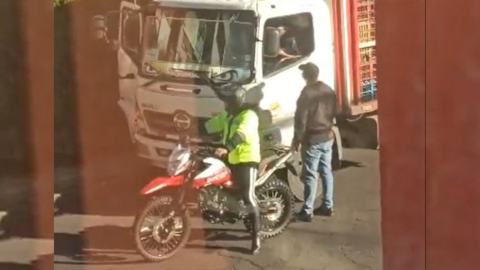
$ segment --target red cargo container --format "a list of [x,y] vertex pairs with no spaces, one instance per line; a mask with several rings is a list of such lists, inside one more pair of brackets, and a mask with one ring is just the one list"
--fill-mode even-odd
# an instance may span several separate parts
[[337,53],[338,56],[336,60],[339,64],[337,69],[337,93],[345,114],[351,116],[369,113],[375,113],[377,109],[376,59],[375,50],[375,0],[357,0],[353,1],[341,0],[334,0],[332,4],[335,24],[334,29]]

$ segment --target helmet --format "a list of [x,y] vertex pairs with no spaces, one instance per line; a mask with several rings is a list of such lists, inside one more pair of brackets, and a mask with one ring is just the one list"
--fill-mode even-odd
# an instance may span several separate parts
[[233,91],[229,95],[224,97],[223,100],[224,101],[227,108],[230,109],[237,110],[241,108],[244,104],[246,99],[246,91],[243,87],[239,87]]

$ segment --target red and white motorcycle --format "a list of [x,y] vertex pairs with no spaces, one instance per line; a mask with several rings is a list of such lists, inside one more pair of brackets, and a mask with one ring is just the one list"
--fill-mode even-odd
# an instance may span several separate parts
[[[148,197],[148,201],[145,206],[136,217],[134,225],[134,240],[138,251],[147,260],[156,262],[163,261],[172,257],[186,244],[189,238],[191,227],[190,218],[191,214],[198,214],[211,223],[235,223],[242,220],[249,231],[253,228],[248,216],[248,212],[243,201],[238,198],[235,193],[235,186],[229,169],[222,160],[213,155],[213,148],[190,145],[188,138],[184,138],[173,151],[169,157],[168,172],[169,176],[158,177],[154,179],[142,189],[141,194]],[[276,158],[269,162],[255,183],[256,188],[255,192],[261,213],[263,238],[269,238],[280,234],[288,225],[291,221],[294,213],[294,196],[286,182],[277,178],[275,171],[287,163],[292,154],[291,148],[280,147],[271,149],[276,153]]]

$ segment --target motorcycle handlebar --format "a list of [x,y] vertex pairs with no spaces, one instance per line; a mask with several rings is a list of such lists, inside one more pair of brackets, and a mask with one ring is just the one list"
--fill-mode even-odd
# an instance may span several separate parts
[[280,156],[287,154],[296,152],[295,151],[295,149],[293,147],[280,145],[278,146],[276,146],[269,148],[266,149],[272,151],[277,155]]
[[[286,154],[293,153],[296,151],[293,147],[287,146],[278,146],[270,148],[266,149],[269,150],[273,151],[278,155],[280,156]],[[206,146],[197,146],[199,145],[191,147],[193,148],[195,153],[204,153],[207,155],[214,155],[215,151],[217,148],[216,147]]]
[[208,146],[200,146],[196,145],[198,146],[192,146],[192,150],[198,155],[203,155],[207,156],[210,155],[214,155],[215,149],[214,147]]

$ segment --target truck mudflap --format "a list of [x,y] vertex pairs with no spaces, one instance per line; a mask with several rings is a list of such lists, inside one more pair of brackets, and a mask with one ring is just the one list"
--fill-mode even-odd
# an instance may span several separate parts
[[342,140],[339,128],[336,126],[334,126],[333,130],[335,142],[333,147],[332,166],[333,170],[336,170],[341,169],[342,165],[343,155],[343,147]]

